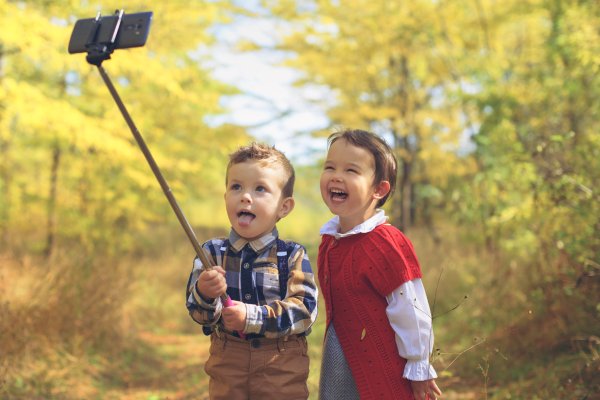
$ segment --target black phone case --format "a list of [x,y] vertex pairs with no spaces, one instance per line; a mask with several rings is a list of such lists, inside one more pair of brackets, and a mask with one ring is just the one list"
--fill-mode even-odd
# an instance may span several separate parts
[[[115,24],[119,18],[116,15],[102,17],[99,21],[100,25],[94,39],[93,35],[97,23],[95,18],[83,19],[76,21],[69,43],[68,52],[72,54],[85,52],[88,50],[86,46],[89,42],[110,44],[111,42]],[[139,12],[141,13],[124,14],[122,18],[115,42],[115,49],[138,47],[144,46],[147,40],[152,17],[152,12]]]

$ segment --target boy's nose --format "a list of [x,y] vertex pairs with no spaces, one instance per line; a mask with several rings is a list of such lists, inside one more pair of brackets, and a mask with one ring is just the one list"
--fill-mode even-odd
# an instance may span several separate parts
[[242,195],[241,200],[243,202],[250,203],[252,200],[251,195],[247,192],[246,192]]

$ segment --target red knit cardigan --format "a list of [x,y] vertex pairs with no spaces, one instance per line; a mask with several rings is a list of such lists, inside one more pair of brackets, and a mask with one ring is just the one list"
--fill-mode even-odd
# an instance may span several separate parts
[[353,235],[335,240],[333,236],[323,235],[318,254],[318,276],[326,307],[327,325],[333,323],[362,400],[371,399],[381,400],[390,399],[410,400],[414,399],[409,381],[402,377],[406,360],[399,355],[395,340],[395,335],[386,314],[387,301],[385,297],[404,283],[421,277],[421,272],[412,244],[397,228],[387,224],[381,224],[369,233]]

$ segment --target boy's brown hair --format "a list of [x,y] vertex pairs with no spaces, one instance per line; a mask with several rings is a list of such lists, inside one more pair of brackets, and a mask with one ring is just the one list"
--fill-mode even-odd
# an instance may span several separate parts
[[390,185],[390,191],[376,203],[376,207],[381,207],[394,192],[396,184],[397,170],[397,162],[390,147],[382,138],[375,134],[367,131],[356,129],[347,129],[331,134],[328,139],[328,149],[336,140],[343,139],[352,145],[357,147],[366,149],[374,156],[375,168],[375,174],[373,184],[374,187],[382,181],[388,181]]
[[227,183],[227,177],[231,166],[251,160],[258,161],[262,161],[267,165],[278,165],[283,169],[287,176],[287,178],[282,189],[282,193],[284,198],[293,196],[293,191],[295,180],[295,172],[293,167],[287,157],[273,146],[269,146],[265,144],[253,142],[250,145],[241,147],[230,155],[226,171],[226,185]]

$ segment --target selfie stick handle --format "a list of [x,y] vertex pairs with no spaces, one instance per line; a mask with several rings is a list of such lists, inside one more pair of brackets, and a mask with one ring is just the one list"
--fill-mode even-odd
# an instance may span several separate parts
[[180,223],[183,228],[202,263],[206,266],[211,265],[204,251],[198,241],[190,225],[176,201],[172,192],[144,140],[134,123],[106,72],[100,64],[98,68],[101,76],[108,88],[141,150],[168,200]]
[[190,225],[175,199],[170,188],[162,174],[143,138],[134,123],[111,80],[102,66],[102,62],[110,58],[110,54],[114,51],[115,42],[121,23],[124,14],[124,10],[117,10],[115,14],[117,18],[112,29],[112,33],[109,41],[104,43],[96,43],[96,38],[101,22],[100,14],[98,14],[95,20],[95,25],[90,34],[87,40],[88,53],[86,60],[91,64],[97,66],[101,76],[104,81],[131,131],[160,185],[178,219],[200,260],[206,269],[210,269],[212,265],[198,241]]
[[[191,226],[179,206],[168,184],[162,174],[158,166],[144,140],[134,123],[116,90],[101,64],[97,64],[101,76],[109,90],[145,157],[161,187],[180,223],[188,237],[199,259],[207,270],[212,268],[212,264],[199,243]],[[225,307],[233,305],[232,301],[225,293],[221,298]]]
[[[109,42],[103,43],[97,43],[95,39],[99,29],[101,20],[99,13],[95,20],[95,27],[90,34],[87,41],[88,54],[86,60],[91,64],[97,66],[101,76],[109,90],[147,161],[178,219],[193,247],[198,257],[206,270],[212,269],[212,263],[199,243],[191,226],[185,217],[151,153],[144,140],[134,123],[119,95],[106,72],[102,66],[102,62],[110,58],[111,53],[114,51],[116,39],[124,13],[124,10],[117,10],[116,14],[117,19],[113,27],[113,31]],[[234,306],[234,304],[230,297],[225,293],[220,296],[224,307]],[[243,338],[246,336],[241,331],[237,333]]]

